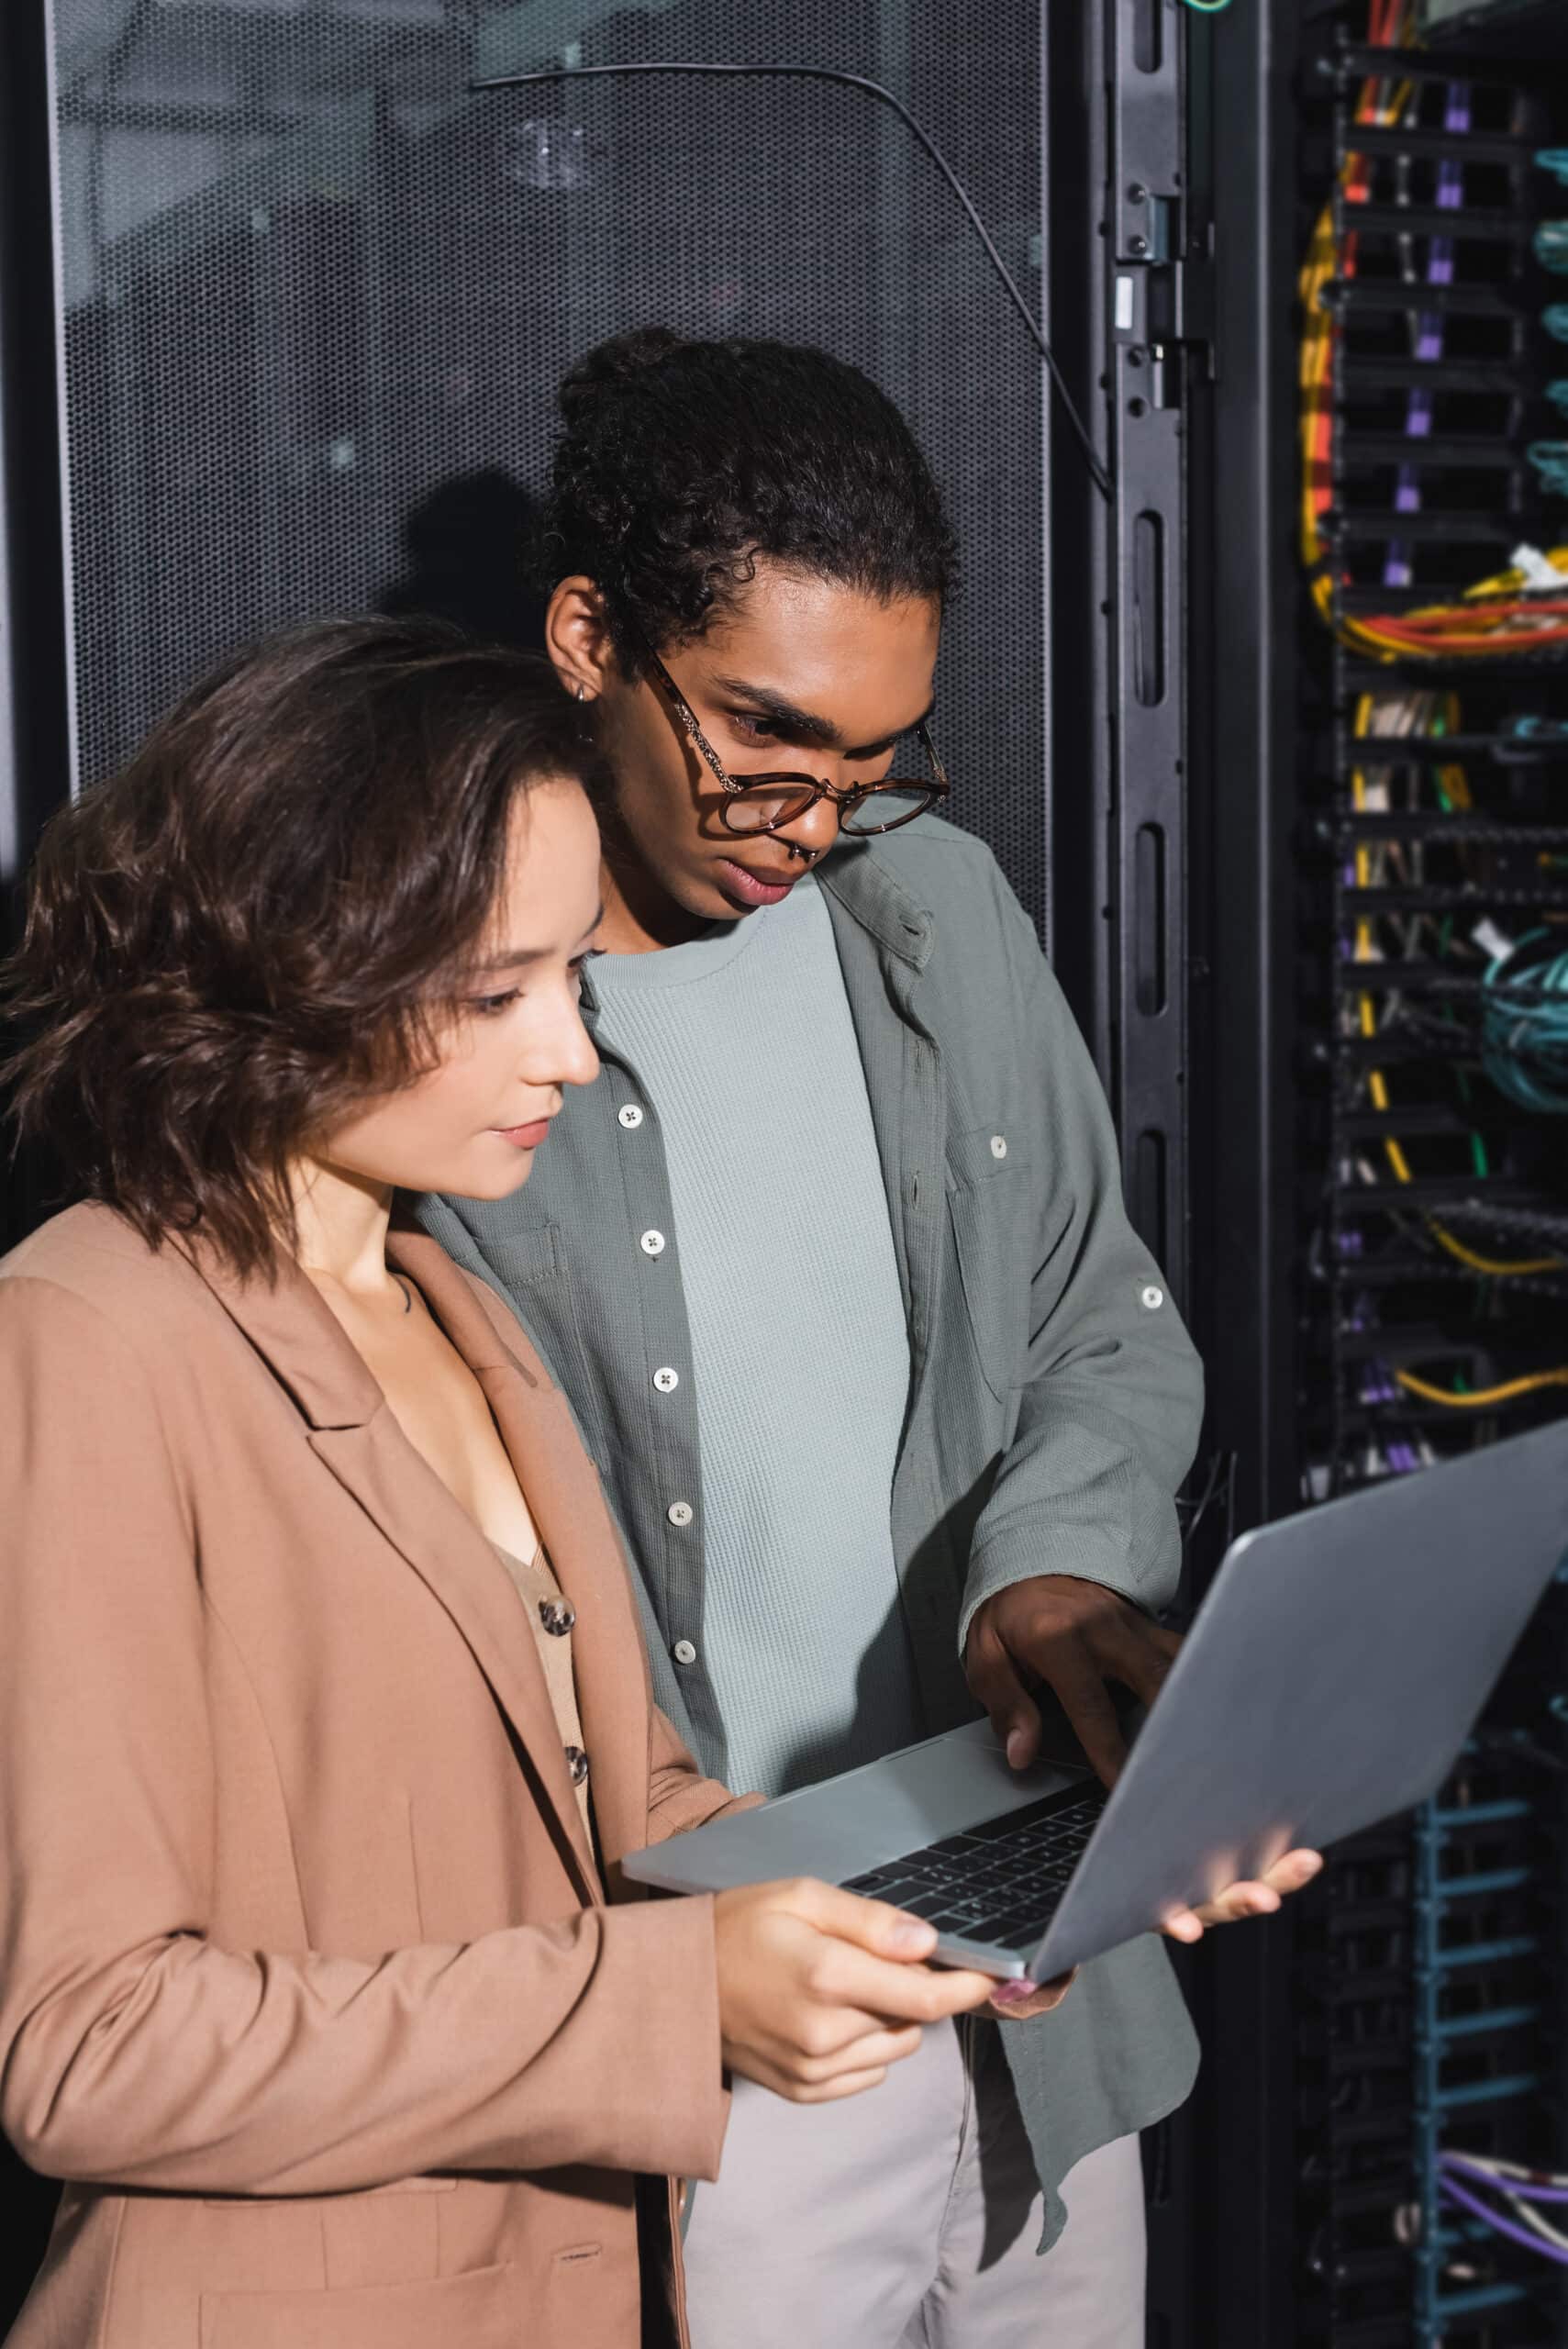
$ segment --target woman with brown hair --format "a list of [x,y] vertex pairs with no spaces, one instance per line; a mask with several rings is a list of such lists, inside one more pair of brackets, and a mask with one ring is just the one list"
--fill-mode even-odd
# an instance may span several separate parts
[[49,2255],[13,2342],[127,2349],[617,2349],[684,2332],[667,2183],[717,2170],[728,2069],[806,2103],[871,2088],[931,2022],[986,2000],[983,1976],[929,1970],[931,1928],[822,1885],[764,1886],[707,1899],[650,1903],[614,1885],[617,1857],[722,1807],[651,1702],[635,1605],[611,1522],[568,1408],[510,1308],[392,1216],[400,1187],[498,1199],[524,1182],[566,1088],[596,1074],[575,995],[600,908],[592,749],[548,670],[412,622],[313,628],[235,660],[161,727],[125,774],[57,818],[34,872],[28,936],[10,971],[19,1127],[54,1150],[83,1198],[0,1263],[0,2121],[28,2161],[67,2182]]

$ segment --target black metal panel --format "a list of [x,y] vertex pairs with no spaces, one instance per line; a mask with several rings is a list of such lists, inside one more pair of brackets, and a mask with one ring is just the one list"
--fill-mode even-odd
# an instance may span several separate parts
[[[66,794],[69,779],[67,650],[59,464],[58,414],[46,35],[42,1],[18,0],[0,14],[0,953],[14,941],[21,907],[17,885],[45,818]],[[36,1219],[48,1186],[43,1169],[24,1157],[0,1185],[0,1250],[13,1243]]]
[[[1190,232],[1207,247],[1213,223],[1213,381],[1190,373],[1191,531],[1189,1011],[1192,1059],[1193,1324],[1209,1376],[1206,1445],[1227,1463],[1230,1507],[1194,1566],[1199,1590],[1225,1534],[1280,1515],[1296,1504],[1296,1264],[1293,903],[1295,857],[1296,581],[1293,540],[1296,396],[1289,292],[1295,273],[1294,9],[1232,9],[1190,32]],[[1289,1949],[1294,1922],[1286,1917],[1262,1930],[1219,1934],[1193,1966],[1193,2001],[1206,2053],[1193,2109],[1191,2202],[1197,2290],[1194,2327],[1181,2349],[1258,2349],[1295,2343],[1300,2245],[1296,2233]]]
[[865,366],[907,410],[952,501],[968,569],[939,671],[939,737],[956,783],[955,817],[988,838],[1044,932],[1048,906],[1044,407],[1040,361],[947,185],[900,124],[862,93],[795,79],[597,81],[474,95],[470,79],[528,67],[670,58],[812,61],[873,75],[915,108],[966,182],[1030,300],[1043,284],[1039,0],[1006,0],[980,18],[960,0],[652,1],[639,9],[578,0],[543,9],[498,0],[309,0],[282,8],[243,0],[82,0],[57,7],[71,494],[82,772],[102,774],[217,649],[273,621],[381,600],[442,605],[486,629],[538,626],[520,573],[554,429],[553,390],[570,362],[604,334],[654,319],[699,334],[762,334],[821,343]]
[[1205,257],[1189,253],[1184,178],[1182,12],[1150,0],[1116,0],[1107,12],[1110,154],[1109,384],[1114,485],[1111,552],[1113,638],[1110,706],[1112,801],[1109,818],[1106,1005],[1111,1035],[1111,1099],[1122,1141],[1129,1211],[1184,1306],[1188,1297],[1185,1070],[1186,859],[1185,755],[1186,649],[1183,410],[1191,344],[1184,291]]

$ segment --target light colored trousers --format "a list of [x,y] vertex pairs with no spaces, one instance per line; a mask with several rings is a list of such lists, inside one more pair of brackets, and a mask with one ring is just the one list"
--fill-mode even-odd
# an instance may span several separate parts
[[1050,2253],[1038,2258],[1042,2202],[999,2037],[1010,2025],[964,2020],[928,2030],[918,2054],[894,2066],[881,2087],[826,2107],[795,2107],[742,2079],[737,2082],[718,2183],[697,2188],[684,2248],[693,2349],[1142,2349],[1146,2229],[1138,2138],[1124,2137],[1080,2160],[1062,2185],[1069,2222]]

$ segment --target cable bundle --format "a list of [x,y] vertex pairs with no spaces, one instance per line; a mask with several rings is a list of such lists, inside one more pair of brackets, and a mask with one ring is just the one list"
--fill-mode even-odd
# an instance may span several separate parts
[[1568,1115],[1568,953],[1560,949],[1561,931],[1534,930],[1491,962],[1484,977],[1482,1007],[1483,1065],[1496,1088],[1526,1108],[1542,1114]]
[[[1363,620],[1333,615],[1330,584],[1320,579],[1318,605],[1347,645],[1379,661],[1415,657],[1445,658],[1540,652],[1568,647],[1568,547],[1554,547],[1542,553],[1529,550],[1529,559],[1466,589],[1461,604],[1423,607],[1400,615],[1378,614]],[[1562,594],[1556,594],[1543,584],[1547,567],[1562,578]]]
[[[1461,712],[1457,695],[1415,688],[1360,696],[1353,720],[1354,735],[1364,747],[1350,779],[1356,811],[1391,812],[1390,768],[1377,764],[1373,744],[1418,737],[1439,738],[1460,730]],[[1468,941],[1455,941],[1451,922],[1419,913],[1409,917],[1359,918],[1353,936],[1353,961],[1358,965],[1416,958],[1427,941],[1443,961],[1460,945],[1473,953]],[[1554,1253],[1503,1258],[1473,1247],[1430,1215],[1421,1222],[1426,1237],[1452,1261],[1485,1278],[1540,1275],[1562,1269],[1564,1259]],[[1381,888],[1394,883],[1418,887],[1425,876],[1421,847],[1391,843],[1356,846],[1350,877],[1357,889]],[[1410,1015],[1396,989],[1378,1003],[1364,990],[1354,998],[1353,1031],[1365,1041],[1399,1027]],[[1429,768],[1429,780],[1442,809],[1464,811],[1473,804],[1463,766],[1444,762]],[[1402,1142],[1387,1134],[1382,1147],[1388,1170],[1402,1186],[1416,1180]],[[1373,1064],[1364,1072],[1365,1095],[1373,1108],[1386,1113],[1392,1105],[1385,1070]],[[1468,1399],[1398,1373],[1396,1383],[1423,1398],[1472,1408]],[[1483,1180],[1491,1173],[1485,1140],[1477,1128],[1469,1135],[1473,1166]],[[1462,1100],[1469,1099],[1469,1083],[1457,1058],[1452,1068]],[[1450,1050],[1462,1040],[1463,1030],[1445,1021]],[[1376,1169],[1362,1162],[1363,1179],[1376,1181]],[[1436,1024],[1439,1015],[1418,1011],[1416,1017]],[[1486,1002],[1488,971],[1480,983]]]
[[1559,219],[1540,223],[1534,231],[1532,245],[1536,259],[1543,268],[1555,274],[1568,274],[1568,221]]
[[[1562,2266],[1568,2266],[1568,2235],[1546,2219],[1540,2206],[1568,2204],[1568,2178],[1557,2174],[1536,2171],[1502,2160],[1446,2150],[1439,2154],[1440,2188],[1445,2199],[1462,2209],[1497,2234]],[[1483,2199],[1482,2188],[1496,2201]]]

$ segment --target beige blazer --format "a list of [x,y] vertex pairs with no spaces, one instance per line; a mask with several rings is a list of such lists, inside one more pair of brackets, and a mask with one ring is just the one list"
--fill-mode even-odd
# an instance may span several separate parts
[[[68,2182],[46,2266],[10,2341],[28,2349],[637,2349],[640,2310],[633,2173],[713,2177],[726,2125],[711,1902],[606,1898],[573,1793],[530,1626],[490,1544],[399,1431],[375,1382],[302,1273],[243,1288],[171,1245],[154,1255],[112,1211],[85,1206],[56,1218],[0,1264],[0,2123],[30,2164]],[[573,1643],[595,1814],[605,1862],[723,1807],[651,1703],[635,1602],[615,1531],[566,1406],[509,1310],[421,1237],[394,1246],[484,1389],[578,1625]]]

